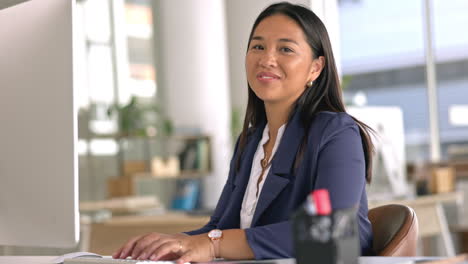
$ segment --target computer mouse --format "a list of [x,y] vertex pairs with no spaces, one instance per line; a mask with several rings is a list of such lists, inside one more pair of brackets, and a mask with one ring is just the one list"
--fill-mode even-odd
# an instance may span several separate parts
[[90,258],[88,257],[95,258],[102,258],[102,256],[94,253],[88,252],[74,252],[66,254],[65,254],[54,259],[53,262],[55,264],[61,264],[63,263],[65,259],[70,259],[84,257]]

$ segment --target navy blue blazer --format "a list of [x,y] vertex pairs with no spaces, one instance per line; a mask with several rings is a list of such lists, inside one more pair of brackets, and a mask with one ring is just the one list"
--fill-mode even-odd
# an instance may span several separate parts
[[[371,225],[367,217],[368,211],[365,187],[365,164],[362,143],[358,127],[354,120],[346,113],[322,112],[318,113],[314,119],[307,134],[308,140],[303,158],[295,172],[294,169],[295,157],[303,138],[305,130],[300,121],[300,114],[296,112],[286,126],[283,136],[271,163],[271,167],[262,189],[252,221],[251,228],[245,229],[247,240],[254,254],[256,259],[288,258],[294,257],[292,231],[290,217],[304,202],[311,190],[325,188],[329,190],[333,209],[359,207],[358,212],[361,250],[363,255],[371,255],[372,235]],[[238,154],[237,143],[230,165],[229,175],[216,208],[208,224],[200,229],[186,233],[190,235],[206,233],[213,229],[240,229],[240,213],[243,199],[249,179],[254,154],[260,141],[265,124],[252,132],[247,141],[245,150],[242,154],[240,169],[236,173],[236,159]]]

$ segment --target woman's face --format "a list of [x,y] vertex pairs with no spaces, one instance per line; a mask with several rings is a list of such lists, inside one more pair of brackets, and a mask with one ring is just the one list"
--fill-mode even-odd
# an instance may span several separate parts
[[253,33],[246,57],[246,70],[248,82],[255,94],[267,104],[293,104],[306,88],[307,83],[316,79],[323,67],[324,60],[322,56],[314,61],[312,51],[300,26],[293,20],[283,15],[273,15],[262,20],[258,25]]

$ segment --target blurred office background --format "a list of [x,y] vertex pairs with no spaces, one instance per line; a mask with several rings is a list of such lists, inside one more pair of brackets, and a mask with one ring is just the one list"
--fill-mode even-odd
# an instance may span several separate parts
[[[77,248],[107,254],[123,239],[139,232],[172,230],[176,232],[199,225],[208,220],[207,213],[214,208],[228,174],[232,149],[242,124],[247,98],[244,58],[248,35],[255,18],[263,8],[278,1],[262,0],[77,0],[76,17],[76,53],[79,112],[79,185],[83,216],[82,240]],[[345,102],[359,114],[370,106],[387,111],[393,116],[374,116],[386,127],[401,127],[400,135],[389,140],[392,151],[383,151],[376,177],[376,190],[386,190],[386,201],[396,199],[417,200],[419,195],[434,196],[438,207],[442,204],[443,212],[440,232],[427,233],[435,239],[424,239],[420,254],[445,255],[465,250],[463,197],[465,192],[464,178],[468,175],[468,34],[463,33],[468,24],[468,1],[464,0],[302,0],[292,1],[311,7],[327,25],[342,78]],[[3,251],[10,254],[51,254],[65,251],[57,249],[29,249],[10,248]],[[432,103],[428,100],[428,66],[434,65],[436,93]],[[387,179],[389,166],[398,166],[397,184]],[[427,49],[433,47],[434,64],[427,60]],[[386,202],[371,193],[369,198],[377,203]],[[431,129],[431,122],[438,124],[436,136]],[[437,237],[445,235],[450,228],[449,241]],[[428,36],[427,22],[432,30]],[[436,109],[435,116],[429,109]]]

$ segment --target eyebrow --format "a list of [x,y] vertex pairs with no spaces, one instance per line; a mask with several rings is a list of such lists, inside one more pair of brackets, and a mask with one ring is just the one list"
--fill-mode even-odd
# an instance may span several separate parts
[[[286,42],[293,43],[297,45],[299,45],[295,40],[286,38],[282,38],[277,41],[282,42]],[[260,36],[256,36],[252,37],[252,40],[264,40],[264,38]]]

